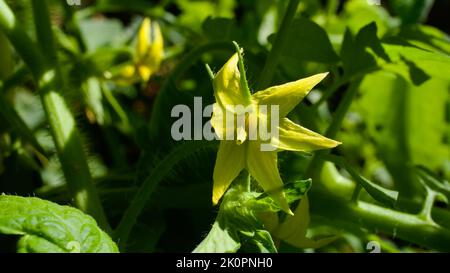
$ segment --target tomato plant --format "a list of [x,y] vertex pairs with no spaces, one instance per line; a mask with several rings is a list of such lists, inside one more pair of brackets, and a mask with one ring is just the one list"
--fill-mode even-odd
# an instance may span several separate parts
[[444,11],[450,7],[446,1],[405,0],[379,1],[354,0],[200,1],[181,0],[163,1],[111,1],[0,0],[0,202],[0,252],[43,252],[366,252],[370,251],[397,252],[450,251],[450,213],[447,202],[450,197],[449,101],[450,79],[450,40]]

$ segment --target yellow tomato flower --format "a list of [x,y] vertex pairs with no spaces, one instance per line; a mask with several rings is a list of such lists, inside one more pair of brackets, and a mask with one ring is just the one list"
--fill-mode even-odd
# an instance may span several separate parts
[[[251,95],[245,81],[245,74],[241,75],[238,65],[241,57],[239,53],[235,53],[226,63],[213,78],[213,85],[216,102],[213,106],[213,114],[210,123],[221,140],[217,155],[213,176],[214,183],[212,201],[216,205],[232,182],[244,168],[248,170],[251,176],[255,178],[265,192],[269,194],[286,213],[293,215],[283,193],[283,183],[278,170],[277,161],[277,150],[302,151],[307,152],[325,148],[333,148],[341,143],[309,130],[289,120],[286,116],[308,93],[313,87],[326,77],[327,73],[319,74],[292,82],[268,88]],[[258,131],[251,131],[248,125],[254,123],[271,125],[271,114],[257,110],[262,106],[279,108],[278,136],[272,136],[268,139]],[[234,116],[234,120],[245,119],[241,124],[226,121],[231,111]],[[234,111],[238,104],[252,110],[244,112]],[[263,143],[273,146],[273,150],[266,151],[261,149]],[[237,140],[228,140],[230,135]],[[257,137],[251,138],[252,134]]]
[[157,22],[152,23],[149,18],[145,18],[142,23],[138,31],[135,55],[133,64],[127,65],[122,69],[118,79],[118,83],[130,84],[138,81],[147,82],[150,78],[159,68],[164,55],[164,43],[160,28]]

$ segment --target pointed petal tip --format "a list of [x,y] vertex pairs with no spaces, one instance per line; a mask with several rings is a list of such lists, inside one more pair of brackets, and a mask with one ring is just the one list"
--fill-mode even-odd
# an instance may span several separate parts
[[216,182],[217,180],[215,179],[214,181],[212,197],[212,202],[214,206],[218,204],[220,200],[223,196],[225,192],[229,185],[224,186]]
[[331,146],[330,147],[330,148],[334,148],[338,146],[344,144],[342,142],[334,140],[332,140],[333,142]]
[[294,214],[290,208],[289,207],[288,211],[285,211],[288,215],[293,216],[294,216]]
[[220,200],[223,195],[223,194],[222,190],[214,188],[213,190],[212,201],[212,202],[214,206],[218,204]]
[[320,78],[320,82],[321,81],[328,76],[329,72],[322,72],[324,73],[320,73],[315,75],[316,77]]
[[219,202],[223,195],[223,192],[220,191],[216,189],[213,189],[212,202],[213,206],[216,206]]
[[142,26],[143,25],[149,26],[151,23],[151,19],[149,17],[145,17],[142,22]]
[[217,198],[213,196],[212,199],[212,205],[215,206],[218,204],[219,199],[217,199]]
[[282,211],[283,211],[287,214],[291,216],[294,216],[294,214],[290,208],[288,203],[284,195],[284,193],[281,195],[283,195],[283,199],[277,201],[280,206]]

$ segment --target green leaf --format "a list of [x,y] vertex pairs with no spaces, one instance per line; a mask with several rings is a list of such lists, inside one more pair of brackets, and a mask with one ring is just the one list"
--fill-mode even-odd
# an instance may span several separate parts
[[367,72],[375,68],[383,60],[388,62],[390,60],[380,42],[377,36],[377,26],[375,23],[371,23],[362,28],[354,38],[349,29],[346,30],[343,43],[341,49],[341,58],[343,63],[344,73],[346,75],[351,75],[363,72]]
[[399,36],[408,41],[409,43],[429,51],[436,51],[447,54],[450,54],[450,37],[445,33],[434,27],[426,25],[407,25],[409,26],[402,27],[400,31]]
[[357,183],[359,183],[374,199],[383,204],[393,207],[398,199],[398,192],[396,191],[390,190],[380,186],[360,175],[344,160],[340,157],[332,155],[325,155],[326,160],[328,160],[346,169]]
[[238,251],[241,245],[236,235],[231,233],[232,232],[221,226],[223,224],[219,218],[214,223],[211,229],[208,234],[202,242],[194,249],[193,253],[228,253],[226,252],[234,253]]
[[4,121],[24,139],[34,146],[34,148],[43,154],[45,154],[45,151],[35,137],[31,129],[27,125],[17,112],[12,106],[3,93],[3,91],[0,87],[0,115]]
[[[233,188],[229,189],[225,195],[223,200],[217,217],[210,231],[203,241],[198,245],[194,252],[235,252],[241,248],[252,252],[256,251],[264,253],[273,253],[277,251],[270,234],[264,227],[264,226],[258,217],[268,212],[273,213],[279,212],[282,209],[266,193],[250,192],[244,190],[239,183],[243,181],[235,181]],[[306,180],[299,180],[295,182],[286,184],[284,190],[287,201],[291,203],[301,199],[311,186],[311,179]],[[242,175],[236,180],[244,179]]]
[[83,93],[85,102],[94,115],[96,120],[100,125],[104,125],[104,112],[102,100],[103,99],[102,92],[99,80],[97,78],[91,77],[85,83],[83,87]]
[[250,238],[250,240],[257,248],[258,252],[263,253],[275,253],[278,251],[277,250],[272,239],[272,237],[268,231],[266,230],[257,230],[254,235]]
[[[410,174],[408,165],[417,164],[425,166],[436,173],[442,172],[445,177],[449,177],[447,165],[450,157],[450,151],[445,141],[448,134],[448,125],[447,116],[449,81],[437,78],[432,78],[419,86],[415,86],[402,78],[392,73],[384,71],[380,71],[366,76],[360,87],[361,96],[354,102],[352,111],[357,112],[365,122],[368,135],[365,139],[373,139],[376,149],[377,156],[383,160],[396,184],[405,183],[404,189],[397,189],[407,191],[414,188],[414,178]],[[422,192],[422,187],[416,189]]]
[[[400,40],[396,39],[383,43],[383,48],[384,48],[391,61],[397,64],[401,64],[406,65],[408,71],[411,76],[410,78],[413,83],[417,83],[414,79],[418,77],[422,77],[418,73],[429,75],[427,79],[431,76],[447,80],[450,73],[450,56],[448,55],[436,52],[430,52],[410,45]],[[403,76],[402,73],[399,74]],[[419,83],[425,82],[423,81]]]
[[93,218],[72,207],[66,206],[61,206],[54,203],[33,197],[22,197],[16,196],[0,195],[0,233],[24,236],[19,240],[18,249],[21,252],[75,252],[90,253],[94,252],[109,253],[118,252],[117,246],[106,233],[101,230]]
[[303,62],[308,61],[328,64],[335,63],[340,60],[333,49],[330,41],[324,29],[314,22],[304,17],[300,17],[293,21],[288,31],[286,45],[283,49],[282,57],[286,61],[291,60],[297,62]]
[[389,15],[388,11],[381,6],[371,4],[366,0],[350,0],[345,2],[344,9],[341,17],[344,24],[347,27],[354,33],[355,33],[363,27],[368,24],[374,22],[378,28],[377,35],[383,35],[391,28],[399,24],[397,19],[393,18]]
[[431,76],[444,79],[450,72],[450,56],[437,52],[430,52],[417,47],[398,37],[392,37],[385,39],[382,43],[377,36],[377,27],[375,23],[371,23],[361,29],[355,38],[348,29],[345,34],[341,50],[341,58],[343,63],[344,73],[347,77],[352,75],[368,73],[378,69],[384,69],[395,73],[401,76],[415,85],[419,85],[430,79]]
[[[285,194],[286,199],[288,203],[292,203],[296,201],[301,199],[307,192],[310,188],[312,184],[312,179],[307,179],[305,180],[299,180],[289,183],[284,184],[283,190]],[[281,210],[279,206],[267,193],[263,193],[258,198],[253,200],[249,200],[249,203],[255,211],[268,211],[277,212]]]
[[117,45],[121,40],[123,36],[123,26],[121,22],[117,19],[86,19],[80,22],[80,30],[82,38],[85,43],[87,47],[88,51],[93,51],[99,48],[107,45],[112,46]]
[[235,4],[235,0],[224,0],[215,2],[201,1],[177,0],[176,1],[181,12],[177,21],[182,25],[186,26],[194,30],[199,31],[201,28],[203,21],[210,16],[232,17]]

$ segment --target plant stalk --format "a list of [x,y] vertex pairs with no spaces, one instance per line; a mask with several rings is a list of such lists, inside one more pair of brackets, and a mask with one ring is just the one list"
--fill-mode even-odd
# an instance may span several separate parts
[[323,219],[328,219],[333,225],[341,227],[348,230],[361,229],[366,229],[370,232],[380,232],[423,246],[440,251],[446,252],[450,252],[450,231],[438,225],[422,219],[418,216],[396,211],[361,201],[354,203],[342,198],[337,197],[330,193],[319,190],[311,190],[309,195],[313,201],[311,205],[311,213]]
[[62,89],[61,77],[59,73],[48,11],[45,0],[33,0],[33,9],[37,34],[39,42],[39,47],[32,41],[22,28],[11,10],[4,0],[0,0],[0,29],[5,33],[16,50],[30,69],[39,88],[39,92],[50,127],[57,151],[68,186],[77,207],[94,217],[102,228],[108,231],[109,227],[103,208],[92,181],[82,143],[74,118],[62,95],[57,91]]
[[300,0],[290,0],[287,7],[285,12],[279,29],[276,34],[275,41],[269,54],[267,58],[264,66],[259,78],[259,82],[257,86],[257,90],[261,90],[269,86],[271,83],[277,67],[282,51],[286,41],[289,27],[290,27],[296,13]]

